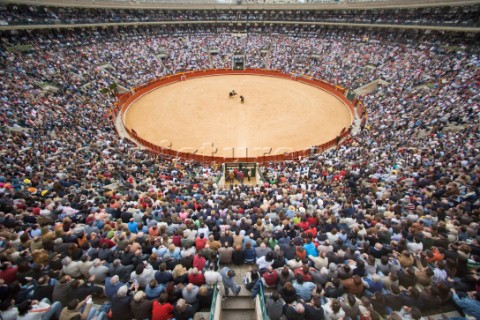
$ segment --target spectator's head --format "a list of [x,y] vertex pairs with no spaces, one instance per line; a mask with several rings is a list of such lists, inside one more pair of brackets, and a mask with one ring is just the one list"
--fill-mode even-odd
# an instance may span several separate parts
[[159,271],[164,272],[166,271],[166,264],[167,263],[163,262],[159,265]]
[[141,290],[139,291],[137,291],[134,295],[133,300],[137,302],[139,302],[143,300],[146,296],[146,294]]
[[6,298],[0,302],[0,310],[1,312],[6,311],[11,308],[15,305],[15,300],[14,300],[11,298]]
[[110,280],[110,284],[115,285],[118,283],[119,283],[119,276],[117,275],[115,275],[111,277]]
[[267,253],[265,257],[265,260],[269,262],[273,261],[274,257],[273,251],[272,253],[271,251]]
[[353,293],[348,293],[347,298],[347,300],[350,306],[354,306],[356,302],[356,298],[355,295],[351,294]]
[[202,285],[199,289],[199,296],[206,296],[208,293],[208,287],[206,285]]
[[422,318],[422,314],[420,310],[418,308],[414,307],[412,307],[410,311],[410,313],[411,317],[415,320],[418,320]]
[[18,315],[22,316],[26,315],[31,308],[32,308],[31,302],[30,300],[26,300],[22,302],[17,306],[18,314]]
[[279,292],[276,290],[275,289],[272,293],[271,297],[274,302],[275,300],[275,302],[279,300],[280,296]]
[[304,280],[301,274],[296,274],[295,277],[296,282],[299,284],[303,284]]
[[76,310],[79,303],[80,303],[79,299],[75,299],[77,298],[73,299],[69,302],[67,306],[68,310],[72,311]]
[[101,260],[97,258],[97,260],[96,258],[93,262],[93,267],[99,267],[101,264]]
[[66,257],[62,259],[62,265],[67,266],[72,262],[72,259],[70,257]]
[[334,314],[337,314],[340,310],[341,306],[340,302],[336,299],[332,299],[331,302],[331,308]]
[[187,309],[187,305],[185,300],[181,298],[181,299],[178,300],[176,306],[177,311],[181,313],[185,311]]
[[301,303],[296,303],[294,307],[295,312],[298,314],[304,314],[305,312],[305,308],[303,304]]
[[157,285],[157,281],[155,279],[151,279],[149,282],[150,289],[151,288],[155,288]]
[[391,289],[392,294],[396,295],[400,294],[400,290],[398,286],[397,285],[393,285],[392,284]]
[[125,297],[127,295],[128,291],[128,287],[124,285],[125,286],[121,286],[117,291],[117,296],[120,297]]
[[138,264],[135,270],[135,272],[137,275],[141,275],[144,271],[145,267],[143,263],[139,263],[141,264]]
[[165,304],[168,300],[168,294],[166,293],[161,293],[158,299],[158,302],[161,304]]

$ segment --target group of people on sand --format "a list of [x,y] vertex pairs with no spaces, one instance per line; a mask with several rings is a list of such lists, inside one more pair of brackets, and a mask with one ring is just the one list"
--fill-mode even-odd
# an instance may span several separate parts
[[[232,90],[229,94],[229,97],[232,99],[238,94],[234,91],[236,90]],[[245,101],[245,97],[242,95],[239,96],[240,99],[240,103],[243,104],[244,104]]]

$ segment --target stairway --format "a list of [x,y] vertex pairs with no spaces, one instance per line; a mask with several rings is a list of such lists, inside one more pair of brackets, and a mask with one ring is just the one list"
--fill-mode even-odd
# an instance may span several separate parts
[[240,292],[238,296],[232,295],[228,296],[226,300],[222,302],[222,307],[221,320],[256,320],[255,303],[251,296],[251,292],[242,286]]
[[[253,185],[253,186],[257,185],[257,181],[255,177],[252,177],[250,181],[249,182],[247,178],[244,179],[244,185]],[[230,187],[232,185],[240,185],[239,181],[237,180],[233,181],[235,182],[226,182],[223,184],[227,187]]]

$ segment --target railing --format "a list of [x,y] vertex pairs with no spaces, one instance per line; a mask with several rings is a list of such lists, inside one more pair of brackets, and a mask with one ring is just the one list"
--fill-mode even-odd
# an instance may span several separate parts
[[[263,289],[263,285],[261,283],[259,293],[257,294],[257,298],[256,305],[259,305],[259,310],[255,310],[257,311],[257,319],[266,320],[270,319],[268,317],[265,300],[265,297]],[[260,312],[260,316],[259,314]]]
[[260,171],[259,165],[257,163],[256,170],[256,175],[257,181],[262,181],[262,183],[265,183],[266,181],[264,177]]
[[[219,176],[215,179],[215,184],[217,184],[217,186],[223,185],[225,180],[225,164],[222,164],[221,169]],[[222,182],[223,179],[223,184]]]
[[214,291],[212,299],[212,303],[211,308],[209,314],[209,320],[219,320],[221,316],[221,303],[222,299],[220,294],[218,285],[219,284],[215,285]]
[[[140,97],[160,87],[180,81],[183,77],[192,78],[210,76],[214,75],[231,74],[261,75],[285,78],[304,83],[320,88],[334,95],[343,102],[345,106],[349,108],[353,122],[354,112],[354,104],[344,96],[346,89],[338,85],[331,84],[323,80],[299,74],[286,74],[276,70],[256,69],[237,70],[225,69],[214,69],[212,70],[197,70],[185,72],[167,76],[147,83],[137,87],[131,92],[118,96],[117,105],[112,112],[113,120],[120,113],[125,131],[136,141],[141,145],[149,149],[153,152],[174,158],[175,157],[198,162],[205,163],[217,162],[221,163],[228,162],[256,162],[265,163],[279,161],[297,160],[312,155],[312,149],[316,153],[320,153],[338,145],[340,141],[350,135],[350,130],[344,130],[335,138],[322,144],[316,145],[308,149],[282,154],[258,156],[259,157],[224,157],[199,155],[191,153],[182,152],[159,146],[138,136],[135,130],[131,130],[125,126],[124,116],[128,108]],[[355,103],[360,103],[360,100],[356,100]]]
[[215,311],[216,305],[216,300],[218,293],[218,286],[216,285],[214,289],[214,293],[213,294],[211,307],[209,316],[209,320],[214,320]]

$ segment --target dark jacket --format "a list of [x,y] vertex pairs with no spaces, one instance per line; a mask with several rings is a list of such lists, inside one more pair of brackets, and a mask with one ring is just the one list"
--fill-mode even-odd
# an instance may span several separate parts
[[324,311],[322,307],[318,308],[318,309],[313,306],[309,304],[304,304],[305,310],[305,320],[323,320],[324,318]]
[[300,314],[296,312],[295,307],[293,306],[284,305],[284,314],[288,320],[301,320],[305,319],[305,313]]
[[67,306],[70,301],[70,294],[72,289],[71,286],[71,282],[63,284],[57,283],[55,284],[52,296],[53,301],[59,301],[62,305],[63,306]]
[[130,305],[131,300],[131,296],[119,297],[115,294],[112,299],[111,309],[112,311],[112,319],[119,320],[130,320],[134,318]]
[[141,320],[151,318],[152,314],[152,301],[150,300],[144,299],[140,301],[138,301],[132,300],[130,304],[131,310],[135,319]]
[[181,312],[181,313],[175,308],[173,313],[176,320],[187,320],[194,317],[195,312],[192,306],[190,305],[188,305],[185,311]]

